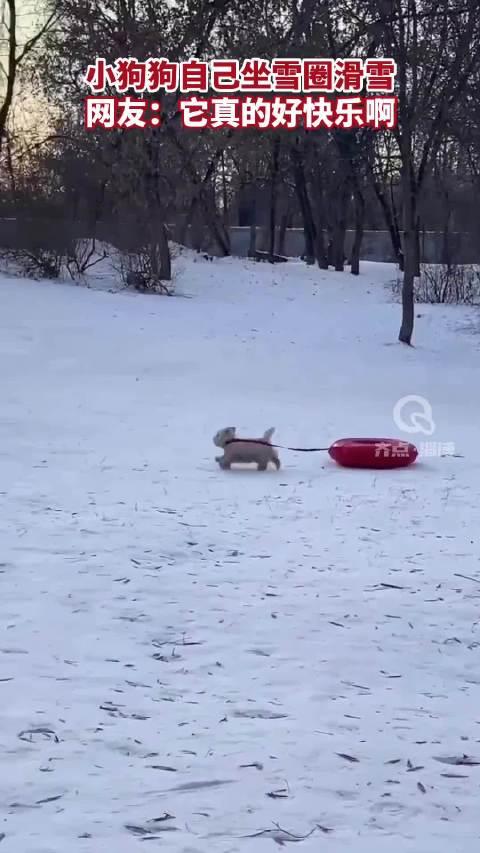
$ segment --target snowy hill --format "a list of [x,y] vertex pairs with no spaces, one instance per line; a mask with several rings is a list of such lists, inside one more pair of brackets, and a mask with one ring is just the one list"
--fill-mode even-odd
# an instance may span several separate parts
[[[231,259],[209,262],[187,253],[179,259],[177,289],[191,299],[172,299],[10,279],[0,280],[0,574],[3,628],[0,655],[1,833],[8,853],[129,853],[143,848],[189,853],[253,853],[298,840],[300,852],[384,853],[468,853],[479,836],[480,766],[448,762],[465,754],[480,763],[480,553],[479,340],[474,311],[420,306],[415,350],[395,343],[400,311],[384,284],[396,275],[392,266],[364,263],[360,278],[290,263],[274,267]],[[297,446],[325,445],[348,435],[396,435],[431,448],[415,467],[396,472],[351,471],[334,466],[326,454],[281,453],[281,472],[220,471],[214,462],[213,432],[230,424],[254,436],[273,424],[278,443]],[[398,399],[413,393],[430,402],[436,427],[432,435],[401,435],[391,416]],[[440,454],[443,445],[454,445],[455,456]]]

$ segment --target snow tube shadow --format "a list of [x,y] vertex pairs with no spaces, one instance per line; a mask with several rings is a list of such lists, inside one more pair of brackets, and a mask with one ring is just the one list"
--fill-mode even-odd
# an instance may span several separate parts
[[377,469],[392,469],[406,467],[412,464],[417,459],[418,453],[417,449],[413,444],[390,438],[346,438],[334,442],[328,450],[330,457],[338,464],[343,467]]

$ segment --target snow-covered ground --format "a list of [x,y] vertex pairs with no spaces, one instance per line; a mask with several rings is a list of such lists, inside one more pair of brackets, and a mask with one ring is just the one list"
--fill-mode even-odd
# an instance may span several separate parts
[[[238,260],[196,261],[187,253],[178,262],[177,287],[191,299],[169,299],[10,279],[0,281],[0,574],[2,634],[0,646],[0,833],[6,853],[131,853],[144,847],[177,853],[255,853],[297,840],[301,853],[453,853],[471,853],[480,837],[480,766],[439,761],[464,754],[480,762],[480,556],[479,339],[474,313],[421,305],[414,350],[395,344],[400,313],[383,284],[395,275],[388,265],[364,264],[360,279],[294,263],[273,267]],[[418,442],[454,443],[457,456],[428,456],[411,468],[395,472],[352,471],[335,466],[326,455],[283,452],[281,472],[219,471],[214,461],[213,432],[232,423],[243,433],[257,434],[274,424],[279,444],[324,445],[347,435],[391,435]],[[391,416],[396,401],[409,393],[426,397],[433,408],[434,435],[401,435]]]

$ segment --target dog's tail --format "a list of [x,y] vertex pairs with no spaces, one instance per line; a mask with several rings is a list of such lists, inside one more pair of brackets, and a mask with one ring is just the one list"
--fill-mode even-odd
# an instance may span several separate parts
[[275,427],[271,427],[264,432],[263,439],[264,441],[269,442],[273,435],[275,431]]

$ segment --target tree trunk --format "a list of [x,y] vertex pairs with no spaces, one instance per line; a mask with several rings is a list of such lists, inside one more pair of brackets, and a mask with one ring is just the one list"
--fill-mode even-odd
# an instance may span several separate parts
[[156,283],[160,281],[167,281],[171,280],[171,259],[168,241],[168,232],[164,223],[151,215],[143,230],[143,237],[147,242],[152,280]]
[[221,157],[222,179],[222,192],[223,214],[223,219],[226,230],[229,226],[228,191],[227,193],[226,173],[224,153],[222,150]]
[[399,340],[403,343],[410,345],[414,328],[414,291],[415,269],[415,230],[405,232],[405,265],[402,289],[402,322],[399,334]]
[[168,239],[168,231],[166,225],[162,222],[160,226],[158,239],[160,255],[160,278],[167,281],[171,281],[171,257]]
[[305,240],[304,259],[307,265],[314,265],[315,261],[315,244],[314,237],[309,229],[304,224],[304,236]]
[[274,139],[272,154],[272,164],[270,186],[269,230],[269,241],[268,248],[269,262],[274,264],[276,227],[277,190],[277,182],[279,166],[279,152],[280,142],[278,137]]
[[[9,12],[8,35],[7,43],[8,47],[8,51],[5,92],[0,108],[0,153],[1,153],[10,110],[13,100],[17,70],[17,61],[16,57],[17,49],[17,16],[15,0],[7,0]],[[5,71],[2,67],[2,76],[5,76]]]
[[292,163],[295,186],[296,193],[302,217],[305,242],[305,259],[307,264],[312,265],[315,260],[315,255],[316,229],[311,205],[307,189],[303,162],[301,154],[297,147],[293,146],[290,151],[290,155]]
[[341,223],[335,223],[332,232],[332,240],[331,249],[332,261],[335,271],[344,271],[345,255],[345,242],[346,230],[344,225],[343,228]]
[[256,221],[254,220],[250,226],[249,233],[249,240],[248,257],[253,258],[256,256],[257,231]]
[[408,163],[405,168],[405,173],[403,181],[404,225],[404,272],[402,290],[402,321],[398,340],[410,346],[414,328],[414,282],[417,271],[418,257],[418,219],[416,213],[416,196],[410,176],[411,163]]
[[452,248],[453,250],[451,230],[452,232],[452,219],[453,213],[450,198],[450,194],[446,183],[441,183],[441,188],[445,206],[444,210],[442,236],[441,259],[441,263],[448,267],[452,266],[453,258]]
[[277,251],[278,254],[284,256],[285,254],[286,235],[288,219],[288,213],[286,212],[281,215],[279,230],[278,234]]
[[415,271],[415,276],[419,277],[421,272],[420,267],[421,254],[420,241],[420,223],[418,218],[415,223],[415,261],[414,265]]
[[449,268],[452,264],[452,248],[450,236],[450,222],[451,216],[449,211],[445,219],[442,234],[441,263]]
[[191,230],[195,206],[195,199],[190,204],[188,212],[180,215],[180,217],[176,227],[175,236],[176,241],[181,245],[187,245],[187,237],[189,233],[189,228]]
[[275,206],[273,198],[271,200],[269,218],[268,241],[268,258],[270,263],[274,263],[275,245]]
[[193,214],[190,225],[190,247],[199,253],[204,247],[204,221],[201,215],[201,213],[196,204],[193,210]]
[[400,271],[404,272],[404,254],[401,237],[401,231],[396,206],[392,180],[390,180],[390,195],[391,201],[392,221],[395,234],[395,241],[398,246],[398,255],[397,255]]
[[351,252],[351,274],[355,275],[359,275],[360,267],[360,255],[364,229],[364,222],[365,204],[363,195],[359,187],[355,185],[354,190],[354,204],[355,226],[355,232],[353,244]]
[[390,207],[384,193],[376,180],[372,178],[372,185],[376,196],[381,208],[387,229],[389,233],[394,255],[399,266],[400,271],[403,272],[404,266],[404,260],[400,230],[396,221],[396,216]]
[[345,179],[340,191],[337,202],[338,203],[332,236],[332,259],[336,271],[344,271],[345,255],[346,219],[348,199],[348,183]]
[[324,231],[325,217],[323,202],[323,188],[321,180],[321,174],[319,170],[316,177],[315,210],[316,214],[315,219],[315,255],[317,263],[320,269],[328,270],[329,265],[328,250],[325,244],[325,235]]
[[317,233],[315,244],[315,254],[318,265],[320,269],[327,270],[329,266],[328,261],[327,252],[325,248],[324,237],[323,230],[319,229]]
[[243,188],[243,223],[249,227],[249,243],[247,253],[247,257],[255,259],[257,246],[257,196],[258,188],[255,180],[250,176]]
[[344,261],[345,253],[344,249],[345,245],[345,230],[341,228],[338,224],[334,225],[332,237],[332,260],[335,271],[344,271]]
[[257,189],[256,185],[251,185],[250,217],[249,244],[248,253],[248,257],[254,258],[256,256],[257,242]]
[[201,191],[198,202],[202,209],[205,216],[206,223],[211,235],[221,252],[223,256],[230,256],[230,238],[228,230],[224,226],[219,217],[214,205],[206,195],[205,191]]
[[171,280],[171,261],[167,230],[164,220],[165,213],[162,203],[159,174],[159,155],[158,148],[155,144],[155,136],[146,140],[146,158],[144,178],[144,195],[146,202],[148,224],[145,229],[149,243],[150,255],[153,276],[161,280]]

